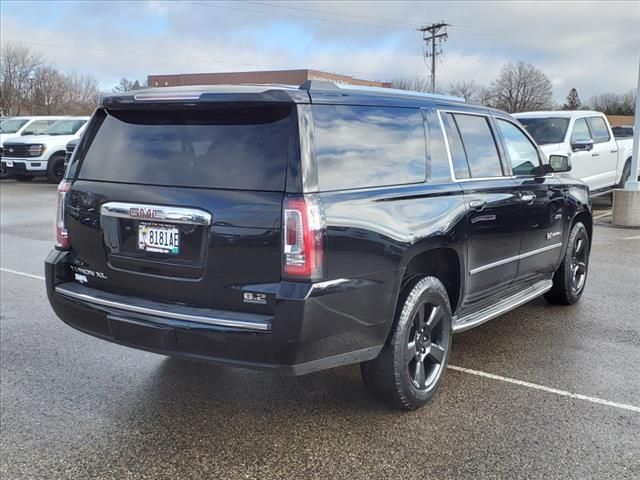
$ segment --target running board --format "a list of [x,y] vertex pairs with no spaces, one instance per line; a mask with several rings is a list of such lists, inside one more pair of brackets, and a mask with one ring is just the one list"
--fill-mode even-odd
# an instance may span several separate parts
[[552,280],[543,280],[535,284],[528,288],[502,300],[488,308],[478,312],[474,312],[459,318],[454,316],[453,320],[453,332],[456,333],[465,331],[480,325],[505,313],[543,294],[552,288]]

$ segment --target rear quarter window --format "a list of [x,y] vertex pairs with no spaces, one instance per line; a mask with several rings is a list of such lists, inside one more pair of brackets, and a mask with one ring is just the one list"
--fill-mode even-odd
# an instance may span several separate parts
[[421,183],[427,179],[427,166],[424,122],[421,112],[417,109],[386,107],[314,105],[312,109],[314,125],[316,156],[319,187],[324,191]]
[[233,107],[220,107],[204,110],[119,110],[98,112],[98,128],[80,162],[78,179],[153,185],[276,191],[284,190],[290,141],[292,134],[291,106]]

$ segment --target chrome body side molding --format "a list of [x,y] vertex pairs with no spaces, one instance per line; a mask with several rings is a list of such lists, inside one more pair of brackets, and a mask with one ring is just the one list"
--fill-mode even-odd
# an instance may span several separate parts
[[501,265],[529,257],[538,254],[562,247],[562,243],[557,243],[555,244],[549,245],[542,248],[531,251],[518,255],[510,257],[488,264],[478,267],[474,269],[470,270],[470,275],[473,275],[489,269],[497,267]]

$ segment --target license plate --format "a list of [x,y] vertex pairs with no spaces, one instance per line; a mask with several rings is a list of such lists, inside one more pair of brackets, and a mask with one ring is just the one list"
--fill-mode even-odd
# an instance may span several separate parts
[[169,227],[154,225],[140,224],[138,231],[138,249],[145,251],[157,253],[162,253],[176,255],[180,253],[180,233],[178,228]]
[[6,161],[2,163],[5,163],[7,167],[12,167],[14,166],[13,161]]

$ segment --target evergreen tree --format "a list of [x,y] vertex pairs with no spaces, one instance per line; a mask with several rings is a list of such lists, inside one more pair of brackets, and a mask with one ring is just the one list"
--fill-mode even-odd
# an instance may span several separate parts
[[566,99],[566,103],[562,106],[564,110],[579,110],[582,106],[577,90],[574,88],[572,88],[569,93]]

